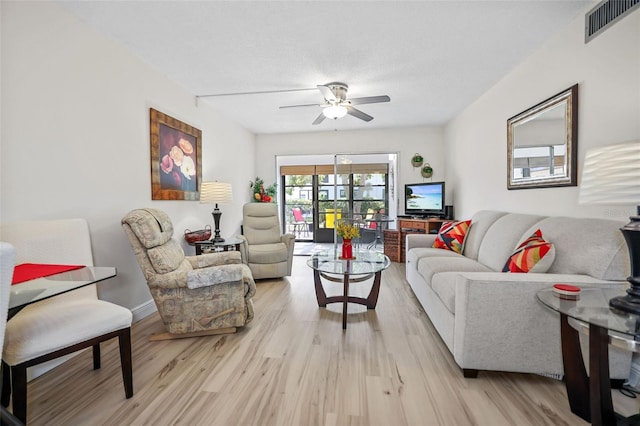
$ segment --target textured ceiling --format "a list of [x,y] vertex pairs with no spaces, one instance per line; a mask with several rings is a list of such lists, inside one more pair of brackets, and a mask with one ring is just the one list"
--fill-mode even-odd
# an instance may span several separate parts
[[362,1],[257,1],[59,1],[65,8],[101,32],[106,34],[196,96],[217,94],[314,88],[318,84],[339,81],[349,84],[348,97],[389,95],[392,102],[357,106],[375,119],[367,123],[349,115],[338,120],[327,120],[316,126],[310,125],[322,110],[316,106],[279,110],[282,105],[321,103],[323,99],[318,90],[294,92],[208,97],[199,98],[255,134],[443,125],[487,90],[551,36],[585,10],[590,1],[506,1],[451,1],[402,1],[384,2]]

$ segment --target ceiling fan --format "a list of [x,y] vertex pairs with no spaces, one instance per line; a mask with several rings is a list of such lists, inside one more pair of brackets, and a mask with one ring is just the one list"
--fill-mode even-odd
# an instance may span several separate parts
[[340,82],[332,82],[324,85],[317,85],[318,90],[322,93],[324,100],[324,104],[307,104],[299,105],[281,106],[280,109],[289,108],[313,106],[319,106],[324,109],[319,116],[313,121],[312,125],[317,125],[323,122],[325,118],[337,119],[343,117],[348,114],[367,122],[371,121],[373,117],[353,107],[353,105],[387,102],[391,101],[388,95],[355,98],[347,99],[348,85]]

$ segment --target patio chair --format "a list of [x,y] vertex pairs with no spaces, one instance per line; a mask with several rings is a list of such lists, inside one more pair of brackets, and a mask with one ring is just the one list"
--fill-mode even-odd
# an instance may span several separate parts
[[300,208],[296,207],[291,209],[294,217],[293,227],[293,231],[296,237],[304,236],[308,236],[308,225],[304,217]]

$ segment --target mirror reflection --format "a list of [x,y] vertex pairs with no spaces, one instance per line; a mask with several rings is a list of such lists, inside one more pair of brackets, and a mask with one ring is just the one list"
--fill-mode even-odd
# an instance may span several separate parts
[[557,186],[575,186],[577,182],[577,155],[577,85],[568,89],[513,117],[508,120],[508,189],[514,189]]

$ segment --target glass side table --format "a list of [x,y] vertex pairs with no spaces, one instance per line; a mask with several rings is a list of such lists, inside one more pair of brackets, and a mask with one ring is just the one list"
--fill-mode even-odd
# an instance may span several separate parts
[[[552,289],[546,289],[536,293],[539,302],[560,314],[562,350],[566,387],[571,411],[583,419],[595,425],[615,425],[621,418],[614,412],[611,394],[611,386],[608,349],[609,344],[625,348],[634,352],[640,352],[640,316],[614,311],[609,306],[609,299],[625,294],[623,288],[596,288],[583,288],[577,301],[560,298]],[[579,340],[579,332],[589,333],[589,375],[587,375]],[[623,420],[621,424],[639,424],[640,415],[636,415]]]

